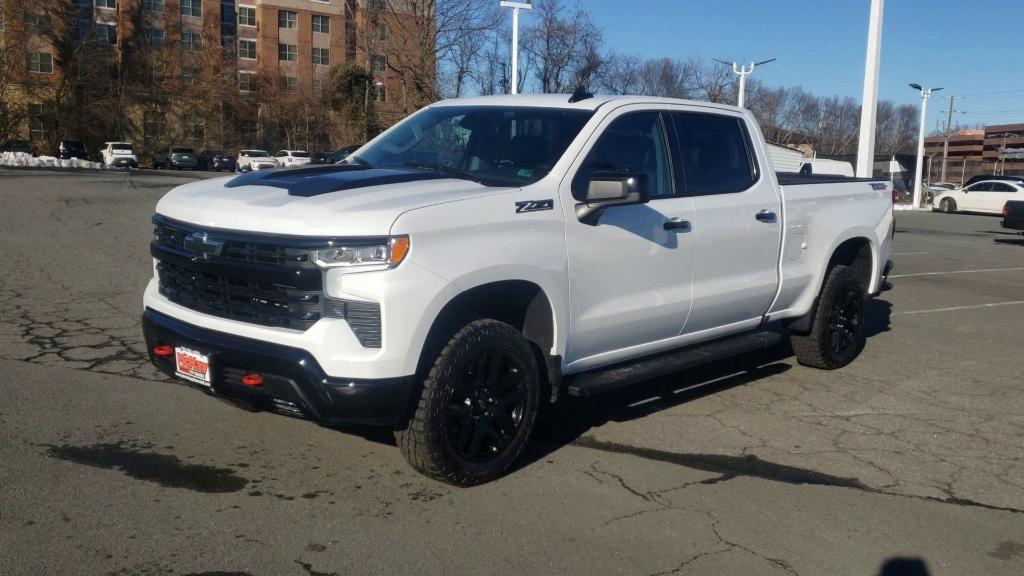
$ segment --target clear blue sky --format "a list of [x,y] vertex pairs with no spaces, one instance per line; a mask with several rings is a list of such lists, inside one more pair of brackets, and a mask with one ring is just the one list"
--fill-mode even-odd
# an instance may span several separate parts
[[[819,96],[848,95],[861,101],[870,0],[580,0],[604,32],[608,48],[634,55],[753,61],[775,57],[779,60],[755,71],[754,76],[769,86],[799,86]],[[969,96],[956,105],[969,114],[958,116],[961,124],[1024,122],[1024,57],[1020,56],[1020,39],[1024,37],[1024,0],[886,0],[879,97],[901,103],[919,103],[919,95],[906,85],[911,82],[945,89],[929,102],[929,130],[933,130],[940,111],[947,108],[949,94]],[[997,95],[990,93],[1016,91]]]

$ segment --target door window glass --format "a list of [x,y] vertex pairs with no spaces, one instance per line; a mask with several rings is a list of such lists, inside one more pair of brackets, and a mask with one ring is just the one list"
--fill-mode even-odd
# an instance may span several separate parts
[[972,186],[966,189],[967,192],[976,192],[991,191],[992,184],[987,182],[982,182],[984,183],[979,183]]
[[757,171],[748,135],[740,118],[723,115],[681,112],[672,114],[679,143],[679,151],[682,158],[682,173],[687,195],[702,195],[739,192],[748,189],[757,179]]
[[993,183],[992,186],[991,191],[996,192],[1010,193],[1015,192],[1015,189],[1011,186],[1007,184],[999,183]]
[[584,199],[591,174],[600,171],[628,172],[646,175],[648,193],[651,199],[674,195],[670,163],[665,132],[660,113],[655,112],[628,114],[615,120],[605,129],[589,153],[573,182],[573,195],[580,200]]

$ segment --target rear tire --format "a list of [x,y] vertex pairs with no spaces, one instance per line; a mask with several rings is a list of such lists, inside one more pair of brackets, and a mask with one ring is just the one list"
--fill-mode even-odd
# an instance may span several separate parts
[[852,362],[862,351],[866,342],[864,330],[864,315],[865,289],[851,267],[837,265],[829,271],[818,299],[810,332],[806,335],[790,334],[790,343],[798,361],[802,365],[828,370],[840,368]]
[[411,466],[424,475],[456,486],[470,486],[485,483],[500,477],[520,454],[534,425],[539,404],[540,372],[530,345],[520,332],[508,324],[490,319],[472,321],[456,333],[438,355],[425,381],[415,413],[404,429],[395,433],[398,446]]
[[953,199],[949,198],[944,198],[941,204],[944,212],[948,214],[952,214],[956,212],[957,208],[956,203]]

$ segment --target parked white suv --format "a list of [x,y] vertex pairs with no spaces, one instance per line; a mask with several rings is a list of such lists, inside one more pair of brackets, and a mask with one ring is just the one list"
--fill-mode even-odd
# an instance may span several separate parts
[[281,166],[267,151],[254,149],[243,149],[240,152],[236,162],[236,169],[240,172],[248,172],[252,170],[258,170],[266,168],[275,168]]
[[282,167],[292,167],[311,163],[311,158],[309,152],[298,150],[281,150],[274,154],[275,161],[276,159]]
[[102,163],[106,167],[115,167],[138,168],[138,161],[137,157],[133,151],[131,143],[123,142],[106,142],[104,147],[101,152]]
[[162,370],[209,392],[330,425],[364,424],[391,427],[408,462],[423,474],[461,486],[485,482],[502,474],[525,446],[540,404],[569,395],[588,396],[728,356],[766,348],[788,337],[800,363],[828,370],[848,365],[865,346],[864,301],[885,287],[893,232],[891,184],[883,180],[775,175],[760,130],[749,110],[666,98],[575,95],[488,96],[440,102],[421,110],[368,143],[344,164],[255,173],[188,184],[169,192],[157,204],[152,252],[156,274],[145,291],[144,329],[151,359]]

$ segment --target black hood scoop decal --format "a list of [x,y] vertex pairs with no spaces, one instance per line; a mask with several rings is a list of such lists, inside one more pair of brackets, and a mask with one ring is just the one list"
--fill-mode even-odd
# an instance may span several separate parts
[[434,171],[377,169],[356,165],[330,165],[299,168],[254,171],[236,177],[226,183],[224,187],[231,188],[245,186],[268,186],[286,189],[290,196],[312,197],[335,192],[373,186],[440,179],[447,178],[442,174]]

